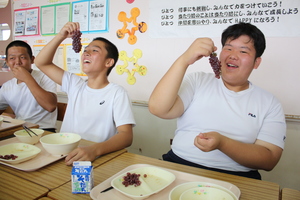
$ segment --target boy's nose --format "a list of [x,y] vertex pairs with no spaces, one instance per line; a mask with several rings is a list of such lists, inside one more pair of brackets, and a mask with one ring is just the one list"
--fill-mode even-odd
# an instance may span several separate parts
[[237,55],[233,52],[232,52],[229,57],[230,59],[235,60],[237,59]]
[[18,65],[22,64],[21,63],[21,59],[17,58],[15,60],[15,64]]

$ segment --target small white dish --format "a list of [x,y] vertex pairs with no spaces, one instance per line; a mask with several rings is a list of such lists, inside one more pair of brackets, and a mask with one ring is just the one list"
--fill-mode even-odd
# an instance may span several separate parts
[[4,156],[14,154],[12,155],[19,156],[13,160],[12,159],[6,160],[8,159],[1,159],[0,157],[0,161],[2,161],[6,162],[10,164],[17,164],[31,159],[37,156],[41,151],[41,149],[33,145],[28,144],[24,143],[11,143],[11,144],[0,146],[0,155]]
[[237,200],[237,198],[232,194],[220,189],[211,187],[196,187],[187,190],[180,195],[180,200]]
[[180,184],[173,188],[169,194],[169,200],[180,200],[180,196],[186,191],[190,189],[199,188],[213,188],[224,191],[232,195],[235,199],[239,199],[238,198],[233,192],[226,188],[217,184],[206,182],[200,182],[194,181],[196,182],[188,182]]
[[23,143],[32,144],[32,145],[38,143],[40,138],[41,138],[44,133],[44,130],[42,129],[30,129],[36,134],[33,134],[33,133],[29,131],[30,135],[28,133],[25,129],[24,129],[14,132],[14,134],[18,139],[19,141]]
[[[115,178],[111,181],[111,185],[117,190],[123,194],[133,199],[139,200],[147,198],[151,195],[155,194],[162,190],[171,184],[175,179],[176,178],[174,174],[158,167],[142,167],[127,172]],[[126,187],[125,186],[122,182],[124,181],[123,177],[127,175],[127,173],[136,174],[140,174],[139,179],[142,183],[138,186],[130,185]]]

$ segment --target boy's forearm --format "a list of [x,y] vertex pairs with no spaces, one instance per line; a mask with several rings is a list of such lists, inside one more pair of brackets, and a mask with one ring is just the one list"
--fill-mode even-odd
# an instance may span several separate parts
[[35,80],[29,80],[31,81],[27,81],[26,84],[32,94],[40,106],[42,107],[49,112],[53,112],[56,108],[57,104],[57,98],[56,94],[49,92],[45,90],[39,85],[37,84]]
[[132,144],[133,136],[132,130],[128,132],[127,131],[121,132],[120,132],[112,137],[106,141],[100,143],[94,144],[98,147],[97,150],[97,156],[99,156],[112,152],[125,148],[131,145]]

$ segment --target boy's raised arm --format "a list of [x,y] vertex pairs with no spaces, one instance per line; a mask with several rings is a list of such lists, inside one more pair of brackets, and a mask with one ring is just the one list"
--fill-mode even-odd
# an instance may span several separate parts
[[173,119],[178,117],[182,115],[184,111],[183,104],[178,94],[179,89],[185,74],[188,67],[195,62],[205,56],[209,56],[216,48],[213,42],[210,38],[199,38],[194,41],[186,51],[176,60],[167,72],[159,82],[153,91],[150,97],[149,102],[149,109],[151,113],[161,118],[168,119]]
[[57,66],[53,63],[53,59],[56,51],[58,47],[62,42],[64,40],[69,37],[72,37],[72,35],[75,31],[80,29],[79,24],[80,23],[74,22],[67,22],[58,34],[40,51],[35,60],[35,63],[38,68],[55,82],[60,85],[62,84],[62,79],[64,71],[63,69]]

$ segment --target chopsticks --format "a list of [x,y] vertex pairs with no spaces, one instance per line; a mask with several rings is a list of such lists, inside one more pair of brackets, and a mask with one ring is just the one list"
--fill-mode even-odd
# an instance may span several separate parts
[[107,192],[108,191],[114,188],[112,187],[114,186],[111,186],[107,188],[100,192],[101,193]]
[[29,137],[32,137],[30,133],[30,132],[37,136],[39,136],[29,128],[27,126],[23,125],[24,130],[31,136]]

